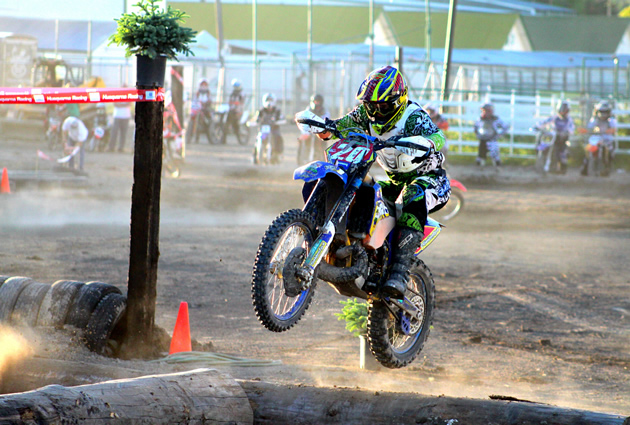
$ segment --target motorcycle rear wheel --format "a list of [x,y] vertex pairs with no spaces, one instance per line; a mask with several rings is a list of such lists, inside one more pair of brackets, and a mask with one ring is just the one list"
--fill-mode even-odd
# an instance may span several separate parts
[[283,273],[287,260],[296,249],[303,248],[307,255],[315,238],[315,231],[310,215],[302,210],[294,209],[280,214],[271,224],[264,235],[260,244],[254,265],[252,276],[252,292],[253,304],[256,315],[262,324],[271,331],[280,332],[288,330],[298,322],[310,305],[316,285],[315,278],[309,288],[302,291],[296,296],[291,297],[286,294]]
[[385,367],[394,369],[404,367],[413,361],[422,349],[425,342],[428,337],[432,323],[435,304],[435,288],[432,274],[426,265],[417,258],[409,273],[408,287],[406,299],[422,312],[420,319],[412,318],[408,313],[396,306],[397,301],[377,300],[372,301],[368,307],[367,335],[372,353],[379,362]]
[[450,220],[457,216],[461,211],[464,207],[465,203],[465,199],[463,193],[459,188],[455,187],[451,187],[451,193],[450,198],[446,205],[436,212],[431,214],[437,221],[441,222],[445,222]]

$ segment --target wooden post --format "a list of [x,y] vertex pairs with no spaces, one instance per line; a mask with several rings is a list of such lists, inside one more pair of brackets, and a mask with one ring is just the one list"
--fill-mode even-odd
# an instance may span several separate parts
[[[123,347],[123,357],[145,357],[157,354],[153,352],[156,348],[153,343],[154,325],[157,291],[156,287],[159,252],[159,228],[161,177],[163,142],[163,119],[164,103],[160,102],[136,102],[135,122],[136,126],[133,177],[130,234],[130,258],[128,282],[127,321],[127,334]],[[138,86],[139,89],[150,89],[155,87]]]

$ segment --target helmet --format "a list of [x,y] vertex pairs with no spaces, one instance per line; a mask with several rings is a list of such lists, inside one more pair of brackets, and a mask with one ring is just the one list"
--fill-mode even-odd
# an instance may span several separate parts
[[602,101],[595,105],[595,112],[594,110],[595,116],[596,114],[598,118],[608,119],[610,117],[612,110],[610,103],[606,101]]
[[397,69],[391,66],[385,66],[371,72],[362,83],[357,93],[356,99],[362,102],[368,117],[373,122],[372,126],[380,135],[391,130],[403,114],[407,105],[407,86],[403,76]]
[[561,115],[567,115],[570,110],[570,106],[568,101],[566,100],[560,100],[557,105],[557,112]]
[[263,107],[268,108],[272,107],[276,104],[275,103],[276,100],[274,95],[270,93],[265,93],[262,100],[263,106]]
[[319,94],[315,94],[311,96],[310,101],[310,108],[314,110],[315,109],[323,106],[324,100],[323,96]]
[[240,90],[242,89],[242,85],[240,81],[238,79],[234,78],[231,82],[231,86],[232,86],[234,90]]
[[490,117],[494,115],[494,105],[491,103],[487,102],[482,105],[480,109],[481,109],[481,115],[482,119],[488,117]]

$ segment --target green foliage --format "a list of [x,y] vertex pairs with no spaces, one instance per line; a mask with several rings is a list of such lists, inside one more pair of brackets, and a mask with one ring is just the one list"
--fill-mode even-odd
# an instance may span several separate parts
[[358,301],[355,299],[349,299],[346,301],[340,299],[340,303],[344,305],[341,313],[335,313],[339,320],[346,320],[346,329],[354,335],[358,337],[362,335],[365,336],[367,332],[367,322],[368,306],[366,302]]
[[195,42],[194,38],[197,32],[180,24],[188,15],[177,9],[173,9],[169,4],[166,11],[160,8],[154,3],[158,0],[141,0],[133,6],[140,8],[140,13],[131,12],[123,14],[120,18],[115,20],[118,24],[117,31],[109,39],[109,45],[114,44],[126,47],[126,56],[137,55],[142,55],[154,58],[159,55],[165,55],[170,59],[176,59],[177,54],[194,55],[188,44]]

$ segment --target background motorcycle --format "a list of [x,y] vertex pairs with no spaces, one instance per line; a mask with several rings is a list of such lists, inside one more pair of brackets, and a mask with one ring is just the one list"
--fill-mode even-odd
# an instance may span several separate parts
[[176,178],[180,177],[184,161],[185,153],[185,149],[184,132],[179,121],[174,105],[171,102],[165,109],[164,117],[163,138],[163,155],[162,166],[163,174]]
[[586,162],[584,170],[586,175],[595,176],[609,176],[612,166],[612,154],[611,149],[599,127],[595,127],[592,132],[588,137],[585,147],[585,160]]
[[431,214],[437,220],[440,222],[445,222],[453,219],[462,211],[465,205],[465,200],[464,193],[467,192],[467,188],[462,183],[455,179],[449,177],[451,188],[450,198],[446,205],[436,212]]
[[[408,287],[403,301],[380,296],[380,286],[387,280],[391,263],[391,233],[396,221],[382,197],[380,185],[367,174],[376,157],[375,151],[388,147],[410,147],[415,149],[419,146],[403,140],[394,142],[378,140],[366,135],[351,133],[348,138],[336,141],[326,151],[328,162],[314,162],[297,169],[293,178],[304,180],[303,196],[306,202],[302,209],[293,209],[280,214],[270,225],[260,243],[252,274],[252,293],[256,315],[266,328],[275,332],[286,331],[298,322],[310,305],[318,278],[327,281],[340,295],[368,299],[367,334],[371,352],[382,365],[389,368],[401,368],[413,361],[421,350],[428,336],[433,318],[435,288],[431,272],[417,256],[409,272]],[[441,225],[428,217],[423,242],[416,252],[416,256],[438,236]],[[309,119],[297,119],[299,123],[321,127],[328,131],[336,132],[334,125]]]
[[195,99],[191,104],[190,116],[186,128],[186,140],[190,143],[199,143],[200,132],[206,135],[209,144],[216,144],[220,139],[216,139],[212,132],[216,130],[212,124],[212,115],[204,111],[204,105]]
[[529,130],[536,132],[535,138],[536,146],[536,155],[535,172],[545,175],[549,172],[552,164],[554,153],[554,144],[556,137],[556,133],[553,131],[534,127]]
[[[273,126],[283,125],[284,121],[278,122],[272,122],[266,119],[260,124],[260,128],[257,134],[252,156],[253,164],[258,165],[267,165],[280,163],[280,155],[277,150],[274,139]],[[257,122],[248,122],[248,127],[255,127],[259,125]]]

